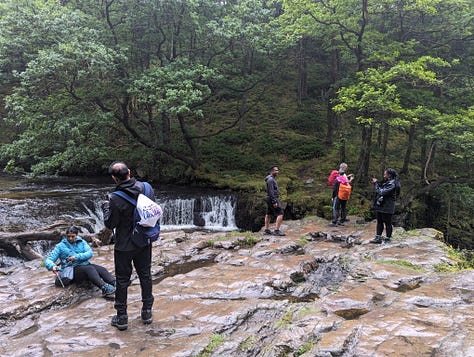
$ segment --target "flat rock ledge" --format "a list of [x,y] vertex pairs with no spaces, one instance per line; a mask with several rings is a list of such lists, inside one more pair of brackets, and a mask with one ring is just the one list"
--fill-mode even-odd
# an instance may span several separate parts
[[[138,280],[135,276],[129,289],[129,329],[121,332],[110,326],[110,319],[114,314],[113,301],[104,299],[97,288],[88,286],[75,286],[64,289],[54,287],[52,274],[41,267],[39,260],[0,270],[0,356],[220,356],[319,356],[323,357],[344,356],[474,356],[474,271],[470,270],[442,273],[440,268],[455,264],[442,241],[442,234],[432,228],[407,232],[397,227],[391,244],[377,245],[368,243],[375,231],[374,222],[364,224],[354,216],[345,226],[329,227],[327,221],[314,217],[297,221],[285,221],[282,228],[288,235],[279,237],[247,232],[216,233],[175,231],[162,233],[162,238],[153,248],[153,266],[155,302],[152,325],[143,325],[140,320],[141,298]],[[113,271],[113,245],[95,249],[93,261]]]

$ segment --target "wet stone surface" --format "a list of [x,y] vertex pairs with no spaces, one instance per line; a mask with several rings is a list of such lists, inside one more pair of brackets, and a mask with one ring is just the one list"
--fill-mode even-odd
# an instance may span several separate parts
[[[120,332],[110,325],[110,319],[114,314],[113,301],[103,299],[99,290],[89,286],[62,288],[53,287],[54,276],[35,261],[0,269],[0,356],[9,356],[230,356],[474,356],[474,271],[438,273],[435,265],[451,261],[437,231],[429,229],[406,232],[396,228],[392,243],[388,245],[374,245],[367,242],[373,237],[374,224],[347,224],[341,227],[328,227],[329,222],[316,218],[308,218],[300,221],[285,221],[282,227],[287,235],[282,237],[268,236],[258,233],[188,233],[183,231],[165,232],[153,248],[153,267],[155,304],[153,310],[153,322],[149,325],[142,324],[140,317],[141,300],[138,280],[135,275],[129,290],[129,328]],[[113,246],[95,248],[93,261],[113,271]]]

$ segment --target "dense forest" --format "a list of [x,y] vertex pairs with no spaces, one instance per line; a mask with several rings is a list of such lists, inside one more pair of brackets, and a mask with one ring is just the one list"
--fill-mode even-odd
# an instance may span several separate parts
[[292,217],[317,212],[323,216],[328,194],[326,180],[329,171],[345,160],[356,177],[351,213],[370,215],[371,176],[381,177],[384,168],[393,167],[401,174],[402,192],[398,213],[405,227],[433,226],[443,231],[448,242],[456,247],[473,249],[474,241],[474,180],[470,174],[474,153],[474,4],[472,0],[161,0],[0,0],[0,166],[7,174],[102,175],[112,160],[125,160],[138,176],[162,182],[203,184],[261,194],[268,165],[281,165],[280,186]]

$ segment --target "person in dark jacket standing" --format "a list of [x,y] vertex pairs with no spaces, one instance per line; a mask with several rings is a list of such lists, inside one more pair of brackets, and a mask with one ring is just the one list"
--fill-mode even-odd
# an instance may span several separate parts
[[[376,178],[372,178],[372,182],[374,183],[376,194],[375,202],[373,207],[375,211],[377,220],[376,233],[376,237],[369,242],[372,243],[378,244],[383,243],[390,243],[393,229],[392,222],[392,217],[395,211],[395,203],[400,191],[399,179],[397,173],[394,169],[390,168],[384,171],[383,180],[381,183]],[[385,224],[386,238],[381,237],[384,229]]]
[[[279,190],[278,185],[276,181],[276,177],[279,172],[278,166],[272,166],[269,171],[269,175],[265,178],[266,184],[266,190],[267,194],[265,198],[267,205],[267,209],[265,217],[265,227],[264,234],[283,236],[285,235],[280,229],[281,224],[283,219],[284,211],[282,207],[281,203],[279,199]],[[272,216],[276,216],[275,229],[273,232],[270,229],[270,222]]]
[[[144,324],[150,324],[152,320],[152,309],[154,298],[152,291],[151,260],[152,250],[151,244],[142,248],[136,246],[131,239],[134,221],[134,206],[124,199],[116,195],[109,195],[109,200],[103,203],[104,222],[106,227],[110,229],[115,229],[115,238],[114,259],[116,280],[115,307],[117,314],[112,318],[111,325],[121,330],[128,329],[127,300],[128,289],[132,272],[132,262],[139,278],[141,289],[142,302],[141,319]],[[139,194],[145,191],[144,183],[132,178],[128,167],[124,162],[118,161],[111,164],[109,168],[109,173],[116,184],[115,191],[122,191],[137,201]],[[154,191],[151,190],[149,198],[154,199]]]

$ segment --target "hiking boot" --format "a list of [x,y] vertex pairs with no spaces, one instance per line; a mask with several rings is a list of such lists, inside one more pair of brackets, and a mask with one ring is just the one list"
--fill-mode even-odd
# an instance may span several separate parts
[[153,320],[152,315],[152,310],[150,309],[142,309],[141,312],[141,317],[142,321],[144,324],[148,324],[152,323]]
[[116,289],[115,286],[114,286],[110,284],[106,283],[102,286],[101,291],[102,289],[102,294],[104,297],[115,293]]
[[383,239],[383,243],[386,244],[390,244],[391,242],[391,241],[390,237],[387,237]]
[[111,325],[115,327],[119,330],[122,331],[127,329],[128,327],[128,315],[117,315],[113,316],[111,321]]
[[332,227],[333,227],[337,226],[337,222],[332,222],[328,225]]
[[264,232],[265,235],[271,235],[272,234],[271,230],[267,229],[265,229]]
[[344,225],[343,221],[339,221],[335,223],[339,226],[343,226]]
[[376,237],[368,242],[376,244],[381,244],[383,241],[381,236],[380,235],[376,235]]
[[343,219],[340,220],[341,223],[348,222],[351,220],[347,218]]
[[273,235],[280,236],[285,236],[285,233],[284,233],[279,230],[274,230],[273,233]]

